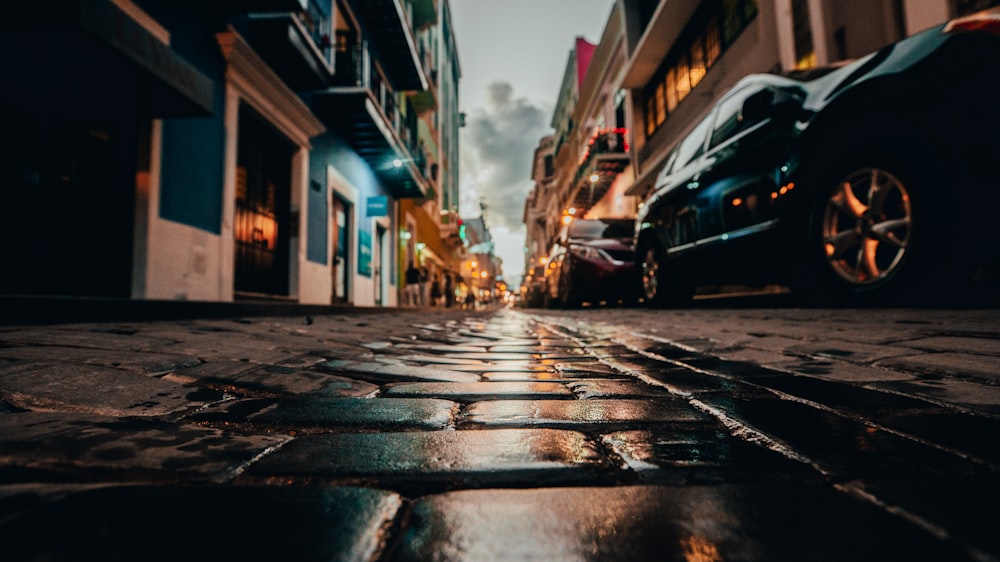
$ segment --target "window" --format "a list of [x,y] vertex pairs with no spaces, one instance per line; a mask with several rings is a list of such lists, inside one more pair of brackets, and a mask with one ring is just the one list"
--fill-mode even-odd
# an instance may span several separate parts
[[676,85],[678,100],[683,100],[690,92],[692,86],[690,81],[689,68],[686,54],[680,58],[676,66],[677,72],[677,83]]
[[647,99],[645,115],[646,125],[646,132],[647,136],[652,134],[656,130],[657,126],[655,119],[655,99],[651,97]]
[[722,54],[757,15],[758,9],[755,0],[704,0],[700,8],[684,29],[660,68],[645,88],[645,125],[647,136],[652,135],[670,116],[677,107],[703,79],[720,58]]
[[618,90],[615,94],[615,128],[626,128],[626,123],[625,106],[626,94],[624,90]]
[[710,18],[704,35],[705,39],[705,64],[706,70],[712,67],[721,54],[722,50],[718,22],[716,18]]
[[668,113],[674,111],[679,101],[676,89],[676,70],[672,68],[666,73],[667,110],[668,108]]
[[666,117],[666,106],[664,86],[661,82],[656,89],[655,120],[656,127],[657,126],[661,125],[664,121]]
[[746,88],[734,94],[720,103],[710,146],[716,146],[750,125],[743,120],[742,110],[745,100],[751,95],[759,91],[751,88]]
[[692,89],[699,83],[706,73],[707,69],[705,61],[705,53],[702,38],[698,36],[692,45],[690,52],[690,79]]

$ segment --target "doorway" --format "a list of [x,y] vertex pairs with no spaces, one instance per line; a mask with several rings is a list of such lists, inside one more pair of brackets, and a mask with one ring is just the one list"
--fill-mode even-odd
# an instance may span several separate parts
[[332,300],[336,303],[345,303],[349,301],[350,277],[351,266],[349,258],[351,223],[351,204],[335,192],[332,196],[331,215],[331,242],[332,254],[331,258],[332,284]]
[[287,296],[289,292],[291,162],[294,151],[293,145],[275,131],[256,113],[245,107],[240,107],[234,228],[235,246],[235,273],[234,288],[237,293]]
[[24,111],[5,107],[5,133],[0,145],[0,234],[6,243],[4,260],[8,269],[0,278],[0,293],[15,294],[129,297],[131,289],[135,200],[135,178],[138,153],[139,125],[129,116],[113,119],[82,119],[30,114]]

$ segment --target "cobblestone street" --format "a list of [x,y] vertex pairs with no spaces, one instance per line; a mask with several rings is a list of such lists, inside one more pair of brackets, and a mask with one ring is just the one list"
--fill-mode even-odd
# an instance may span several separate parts
[[324,315],[0,326],[0,534],[6,560],[263,559],[300,560],[971,560],[1000,561],[994,514],[1000,495],[1000,319],[994,310],[900,310],[706,309],[682,310],[353,310]]

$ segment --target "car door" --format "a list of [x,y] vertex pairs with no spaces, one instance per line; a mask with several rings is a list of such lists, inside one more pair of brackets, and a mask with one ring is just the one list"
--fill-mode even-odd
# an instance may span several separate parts
[[723,243],[740,230],[753,228],[774,219],[773,196],[778,190],[776,169],[786,160],[786,147],[790,133],[787,120],[781,118],[779,106],[775,102],[780,92],[771,84],[751,84],[733,92],[718,103],[708,140],[706,152],[693,182],[698,192],[695,203],[701,210],[698,214],[699,244]]
[[697,189],[697,180],[707,141],[707,137],[712,121],[713,112],[710,111],[678,144],[669,157],[672,166],[659,181],[646,219],[658,233],[663,247],[671,254],[685,251],[699,236],[697,225],[697,208],[694,202],[694,196]]

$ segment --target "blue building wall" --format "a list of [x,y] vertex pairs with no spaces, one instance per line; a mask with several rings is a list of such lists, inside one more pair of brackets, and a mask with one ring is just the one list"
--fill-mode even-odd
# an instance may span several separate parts
[[160,198],[160,217],[217,234],[221,233],[226,138],[224,124],[225,84],[223,59],[212,28],[178,18],[171,18],[172,14],[168,13],[161,17],[170,18],[167,23],[171,31],[171,46],[183,57],[215,82],[213,115],[207,117],[164,120],[162,140],[162,168]]
[[[308,195],[308,215],[310,219],[307,228],[307,260],[326,265],[329,240],[329,210],[327,204],[327,166],[332,166],[359,192],[354,211],[359,230],[365,231],[369,226],[366,204],[368,197],[388,195],[367,163],[351,149],[341,137],[333,131],[311,140],[313,149],[310,154],[309,177],[311,187],[316,182],[324,188],[319,191],[310,188]],[[354,242],[358,242],[363,238],[359,235]]]

